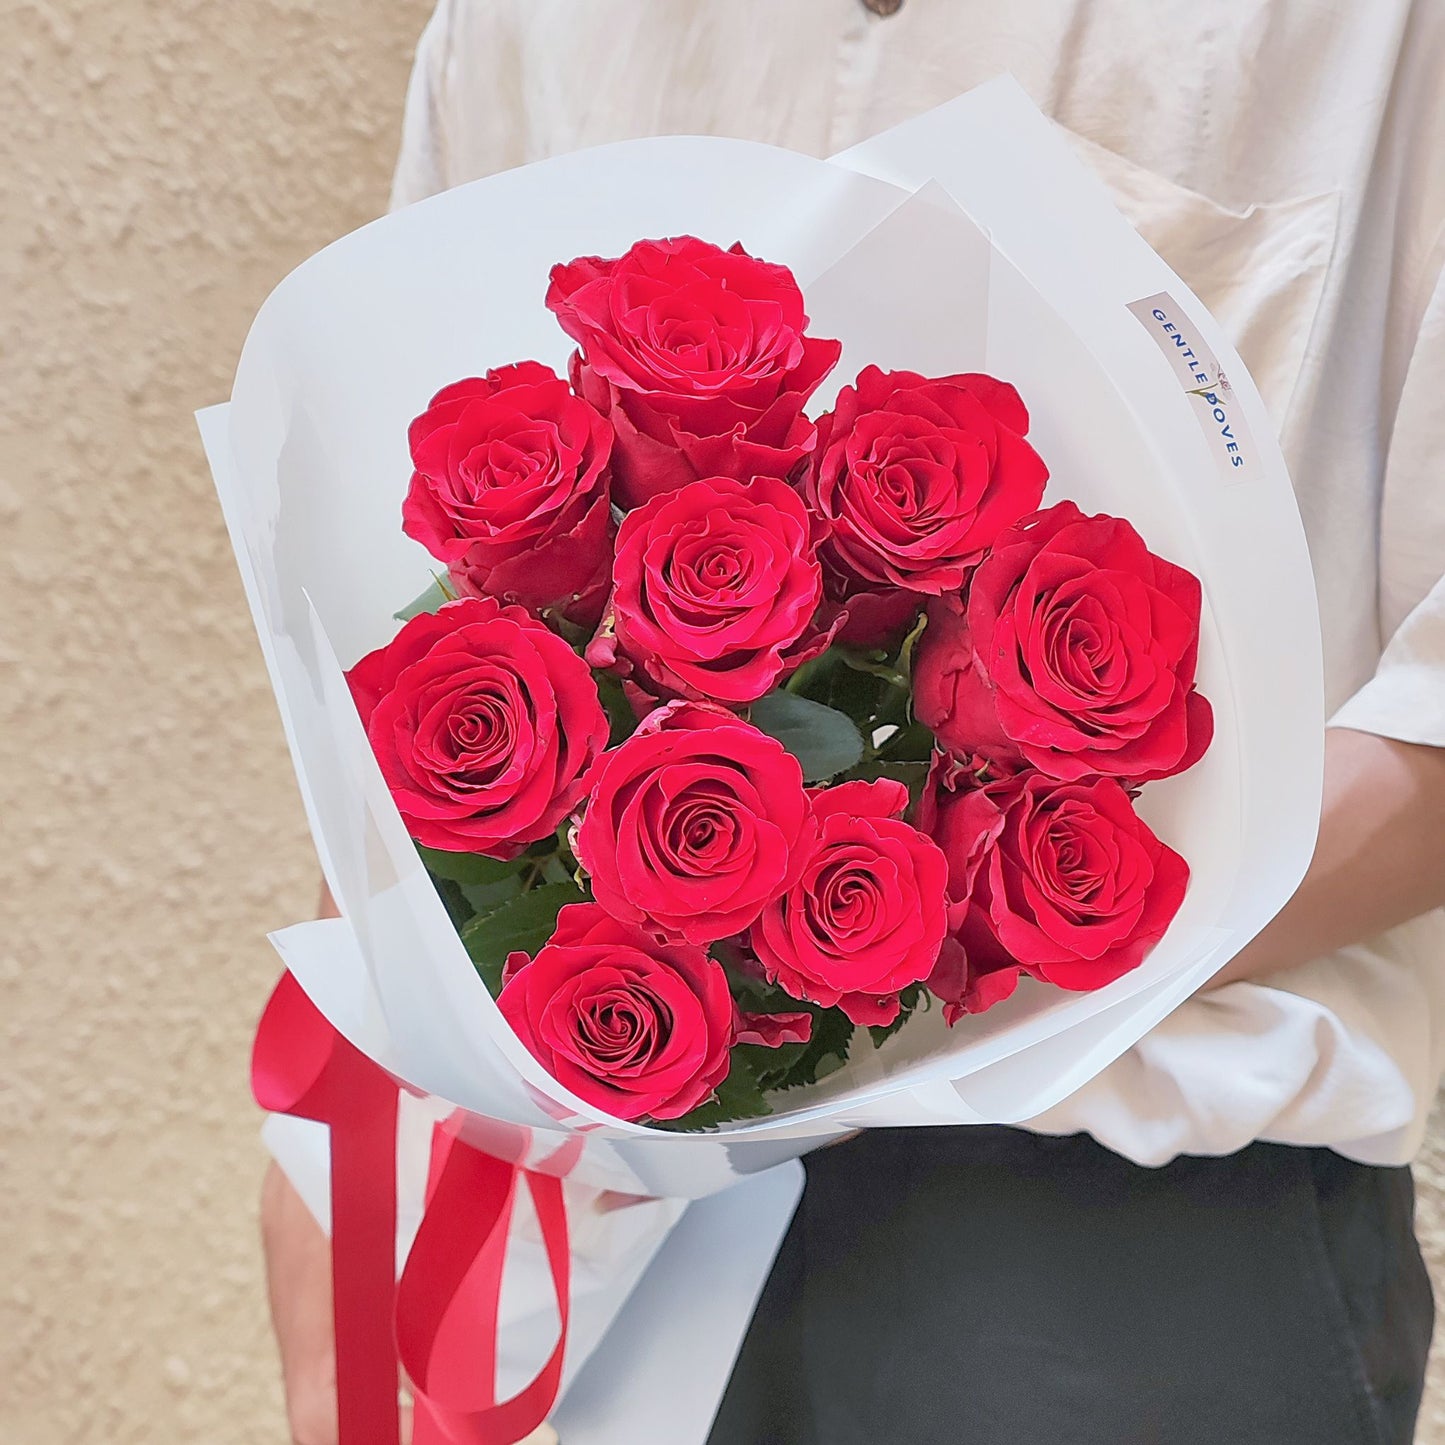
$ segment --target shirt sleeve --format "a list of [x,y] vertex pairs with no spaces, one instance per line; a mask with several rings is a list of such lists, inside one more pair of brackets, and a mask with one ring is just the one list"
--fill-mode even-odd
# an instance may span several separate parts
[[402,128],[398,157],[393,177],[389,208],[393,211],[446,190],[451,183],[447,177],[446,144],[443,102],[450,44],[452,0],[440,0],[419,39],[404,104]]
[[1330,720],[1329,726],[1347,728],[1409,743],[1445,747],[1445,578],[1440,579],[1394,633],[1372,678],[1343,705]]
[[1160,1166],[1180,1154],[1226,1155],[1258,1140],[1308,1147],[1328,1147],[1366,1164],[1396,1165],[1408,1162],[1420,1147],[1442,1062],[1440,1019],[1445,1018],[1445,971],[1439,967],[1440,918],[1435,914],[1409,922],[1379,939],[1271,977],[1269,984],[1241,981],[1191,998],[1082,1088],[1024,1126],[1045,1134],[1089,1133],[1105,1146],[1143,1166]]
[[1336,713],[1329,724],[1416,744],[1445,746],[1445,404],[1445,276],[1438,263],[1445,239],[1444,230],[1435,244],[1434,286],[1423,313],[1407,369],[1389,444],[1380,515],[1380,617],[1382,637],[1388,639],[1374,675]]

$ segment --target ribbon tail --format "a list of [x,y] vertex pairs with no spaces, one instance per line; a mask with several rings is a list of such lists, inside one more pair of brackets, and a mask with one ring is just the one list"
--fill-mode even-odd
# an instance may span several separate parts
[[394,1445],[399,1439],[398,1369],[392,1326],[395,1304],[397,1203],[395,1185],[398,1091],[389,1088],[362,1120],[331,1125],[331,1186],[333,1254],[333,1308],[335,1329],[339,1441]]
[[[570,1245],[561,1179],[534,1174],[467,1146],[447,1130],[438,1131],[432,1195],[397,1291],[397,1342],[401,1361],[417,1397],[415,1445],[516,1445],[546,1420],[559,1393],[570,1312]],[[525,1181],[534,1203],[556,1299],[559,1322],[558,1342],[536,1375],[520,1392],[500,1404],[495,1399],[501,1281],[517,1186]]]
[[396,1288],[396,1136],[399,1095],[393,1079],[337,1033],[306,996],[292,975],[283,973],[258,1026],[252,1057],[252,1092],[262,1109],[326,1123],[331,1143],[332,1265],[339,1438],[346,1445],[399,1445],[398,1365],[392,1326]]

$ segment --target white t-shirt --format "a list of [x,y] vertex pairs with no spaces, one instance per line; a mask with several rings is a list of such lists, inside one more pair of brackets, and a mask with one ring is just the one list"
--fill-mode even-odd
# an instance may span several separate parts
[[[1008,69],[1076,141],[1132,221],[1229,329],[1276,419],[1307,531],[1322,605],[1327,699],[1335,724],[1415,743],[1445,747],[1445,3],[1428,0],[1047,0],[907,0],[893,17],[877,17],[859,0],[442,0],[418,47],[394,189],[397,206],[496,171],[583,146],[657,133],[721,133],[827,156]],[[1445,1056],[1445,913],[1437,911],[1365,944],[1256,983],[1235,983],[1188,1002],[1089,1085],[1033,1124],[1049,1133],[1085,1130],[1129,1158],[1158,1164],[1178,1153],[1227,1153],[1256,1138],[1332,1147],[1367,1162],[1404,1163],[1416,1152]]]

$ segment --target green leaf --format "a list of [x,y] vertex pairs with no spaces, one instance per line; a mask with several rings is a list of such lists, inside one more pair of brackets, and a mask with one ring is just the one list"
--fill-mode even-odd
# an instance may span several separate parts
[[812,1016],[812,1031],[807,1044],[788,1043],[772,1049],[762,1045],[742,1045],[734,1050],[734,1056],[743,1055],[750,1062],[765,1092],[813,1083],[840,1067],[847,1059],[855,1027],[841,1010],[794,999],[775,983],[765,980],[724,955],[723,960],[730,987],[739,1008],[748,1013],[773,1013],[806,1012]]
[[502,903],[523,892],[523,879],[519,873],[513,873],[493,883],[457,885],[470,908],[473,916],[490,913]]
[[574,883],[547,883],[506,901],[488,913],[477,917],[461,929],[461,940],[494,998],[500,992],[502,970],[509,954],[520,950],[534,956],[551,935],[560,909],[568,904],[585,901],[585,895]]
[[780,986],[749,970],[733,952],[731,940],[723,940],[713,946],[713,954],[723,966],[733,995],[740,1008],[747,1012],[773,1013],[790,1011],[802,1007],[782,990]]
[[819,691],[826,687],[828,678],[842,666],[842,658],[838,648],[830,647],[796,667],[783,684],[784,690],[799,695],[818,698]]
[[907,677],[888,662],[886,653],[880,650],[865,650],[841,646],[837,649],[848,667],[884,680],[889,686],[906,691],[909,685]]
[[510,860],[501,860],[478,854],[444,851],[416,845],[423,862],[433,876],[468,885],[484,885],[498,882],[519,871],[525,865],[526,859],[520,856]]
[[800,761],[806,781],[815,782],[827,779],[856,765],[862,757],[864,746],[862,737],[854,723],[843,713],[807,698],[784,691],[775,691],[759,699],[751,707],[750,718],[755,726],[778,741]]
[[931,758],[934,747],[934,737],[931,731],[921,723],[914,722],[902,727],[881,744],[878,751],[881,758],[890,762],[926,762]]
[[813,1084],[842,1067],[847,1060],[855,1030],[852,1022],[840,1009],[810,1007],[813,1017],[812,1037],[772,1088],[786,1089]]
[[887,701],[888,688],[877,677],[846,666],[840,666],[825,677],[819,689],[804,694],[814,700],[843,713],[853,721],[863,735],[867,735],[881,705]]
[[475,911],[464,896],[461,885],[451,880],[431,875],[432,882],[446,909],[453,926],[460,930],[473,916]]
[[773,1047],[756,1044],[738,1045],[734,1054],[745,1057],[756,1075],[760,1088],[765,1092],[785,1087],[785,1081],[800,1062],[808,1047],[807,1043],[786,1043]]
[[637,727],[637,718],[625,695],[620,679],[613,673],[594,671],[593,676],[596,683],[600,700],[607,715],[610,727],[609,746],[615,747],[628,738]]
[[560,856],[554,855],[545,861],[542,867],[542,877],[545,882],[554,883],[561,883],[571,880],[574,876],[574,871]]
[[456,595],[444,578],[433,573],[433,582],[420,594],[407,605],[393,614],[396,620],[404,622],[424,613],[435,613],[446,603],[456,599]]
[[746,1046],[733,1049],[728,1075],[711,1098],[677,1119],[652,1121],[655,1128],[678,1132],[693,1132],[713,1127],[725,1122],[766,1116],[772,1112],[771,1107],[764,1098],[758,1078],[747,1055]]

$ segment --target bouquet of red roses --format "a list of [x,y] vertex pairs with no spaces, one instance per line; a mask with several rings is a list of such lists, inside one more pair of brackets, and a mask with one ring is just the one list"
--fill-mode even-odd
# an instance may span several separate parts
[[[1014,86],[1000,81],[827,162],[732,140],[666,137],[556,158],[453,190],[341,239],[280,283],[247,337],[230,404],[202,414],[202,429],[325,875],[343,916],[275,934],[287,971],[259,1031],[253,1081],[288,1171],[333,1225],[343,1439],[391,1439],[396,1352],[418,1395],[418,1439],[517,1439],[552,1409],[575,1445],[653,1438],[698,1443],[798,1190],[796,1156],[860,1127],[1027,1121],[1082,1086],[1195,990],[1262,927],[1303,876],[1318,815],[1321,696],[1317,621],[1304,536],[1268,415],[1229,340]],[[393,1273],[394,1160],[416,1124],[428,1201],[399,1283]],[[498,1293],[517,1198],[533,1304]],[[597,1191],[654,1197],[609,1234]],[[628,1390],[627,1419],[604,1425],[610,1389]],[[519,1394],[496,1401],[512,1348]],[[623,1303],[645,1272],[647,1311]]]
[[934,1000],[950,1022],[1007,999],[1023,974],[1065,990],[1093,990],[1140,964],[1185,896],[1189,867],[1134,811],[1140,785],[1190,768],[1211,740],[1212,712],[1194,685],[1202,598],[1196,577],[1152,552],[1125,519],[1042,502],[1050,468],[1029,442],[1029,409],[1009,381],[977,372],[934,377],[867,366],[816,421],[805,407],[840,356],[840,343],[809,334],[803,293],[787,268],[688,236],[638,242],[616,259],[586,257],[553,267],[546,303],[575,345],[566,380],[528,360],[445,386],[409,428],[413,469],[402,527],[446,567],[392,640],[358,662],[347,678],[394,801],[477,968],[523,1043],[569,1091],[617,1118],[688,1128],[769,1113],[769,1094],[812,1082],[847,1059],[858,1025],[878,1044]]

